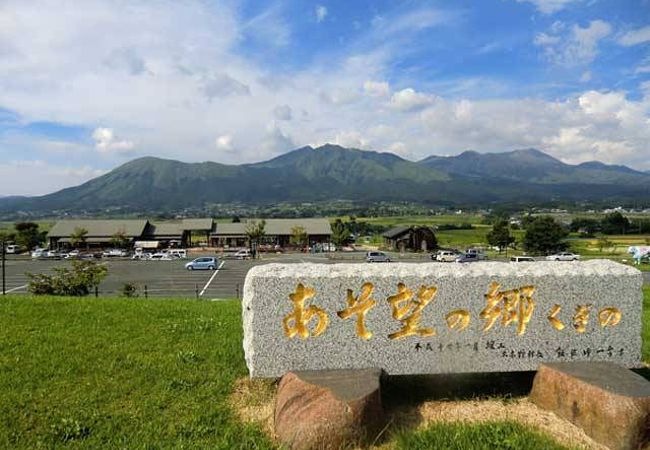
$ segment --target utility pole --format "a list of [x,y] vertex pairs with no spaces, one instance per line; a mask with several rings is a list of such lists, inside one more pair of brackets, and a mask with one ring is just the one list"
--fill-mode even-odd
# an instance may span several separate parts
[[1,245],[1,249],[0,251],[1,255],[2,269],[2,296],[6,295],[6,273],[5,269],[6,263],[6,257],[5,240],[1,240],[3,241],[0,241]]

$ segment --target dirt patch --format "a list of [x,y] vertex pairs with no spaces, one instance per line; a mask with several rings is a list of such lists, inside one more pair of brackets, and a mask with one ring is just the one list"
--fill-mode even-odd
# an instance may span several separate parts
[[[390,426],[386,432],[390,434],[390,428],[425,428],[434,423],[466,422],[475,423],[494,421],[514,421],[534,428],[551,436],[563,445],[591,450],[609,450],[592,440],[579,428],[551,413],[540,409],[524,397],[515,399],[485,399],[452,401],[448,400],[438,401],[425,401],[419,404],[407,405],[388,411]],[[258,424],[264,432],[275,440],[273,418],[277,382],[262,380],[252,380],[245,378],[237,381],[229,402],[242,422]],[[380,449],[391,449],[393,444],[389,442],[373,448]]]

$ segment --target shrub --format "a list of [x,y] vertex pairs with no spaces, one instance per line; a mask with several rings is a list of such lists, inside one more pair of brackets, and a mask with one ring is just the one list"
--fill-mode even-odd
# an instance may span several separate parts
[[37,295],[81,296],[86,296],[100,284],[107,274],[107,267],[90,261],[73,261],[70,268],[66,267],[53,269],[54,275],[26,273],[29,279],[29,284],[28,289],[30,293]]
[[131,283],[125,283],[122,288],[121,291],[120,296],[130,298],[134,298],[139,297],[138,290],[137,286]]

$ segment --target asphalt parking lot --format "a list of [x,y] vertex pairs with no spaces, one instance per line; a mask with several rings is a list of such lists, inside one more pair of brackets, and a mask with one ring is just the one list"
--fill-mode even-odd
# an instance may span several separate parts
[[[245,277],[249,269],[255,265],[276,262],[314,262],[327,263],[332,262],[325,256],[293,254],[285,255],[266,255],[259,260],[222,259],[218,271],[201,270],[189,271],[184,268],[185,263],[198,256],[209,256],[206,254],[198,254],[186,259],[169,261],[143,261],[124,259],[102,259],[97,262],[108,266],[108,275],[98,288],[99,296],[115,296],[120,294],[124,285],[128,283],[137,286],[139,297],[171,297],[212,299],[241,298]],[[26,273],[36,273],[52,274],[55,267],[67,267],[70,263],[65,260],[34,260],[24,257],[8,258],[6,268],[6,294],[18,294],[27,292],[28,277]]]
[[[298,254],[264,255],[260,260],[247,260],[223,259],[219,269],[215,271],[189,271],[184,268],[184,264],[192,259],[168,261],[139,261],[119,259],[104,259],[99,262],[108,266],[108,276],[100,285],[98,295],[103,296],[115,296],[120,294],[124,285],[128,283],[136,286],[140,297],[146,296],[152,298],[161,297],[198,298],[210,300],[233,298],[241,298],[245,277],[249,269],[256,265],[276,262],[289,263],[311,262],[316,263],[363,262],[363,252],[346,255],[340,255],[340,259],[333,260],[324,255]],[[52,273],[52,268],[70,265],[67,261],[32,260],[25,257],[7,259],[6,272],[6,284],[7,294],[14,294],[26,293],[28,280],[26,273]],[[428,261],[427,258],[408,258],[403,261],[418,262]],[[650,272],[645,272],[644,279],[646,284],[650,284]],[[198,254],[190,257],[207,256]]]

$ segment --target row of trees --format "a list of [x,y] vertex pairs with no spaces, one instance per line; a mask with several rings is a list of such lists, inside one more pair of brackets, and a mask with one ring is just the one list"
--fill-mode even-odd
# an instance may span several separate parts
[[601,233],[609,235],[626,234],[643,234],[650,233],[650,220],[646,219],[629,219],[619,212],[615,212],[605,215],[602,219],[590,218],[577,218],[572,221],[569,228],[573,232],[578,232],[591,237],[597,233]]

